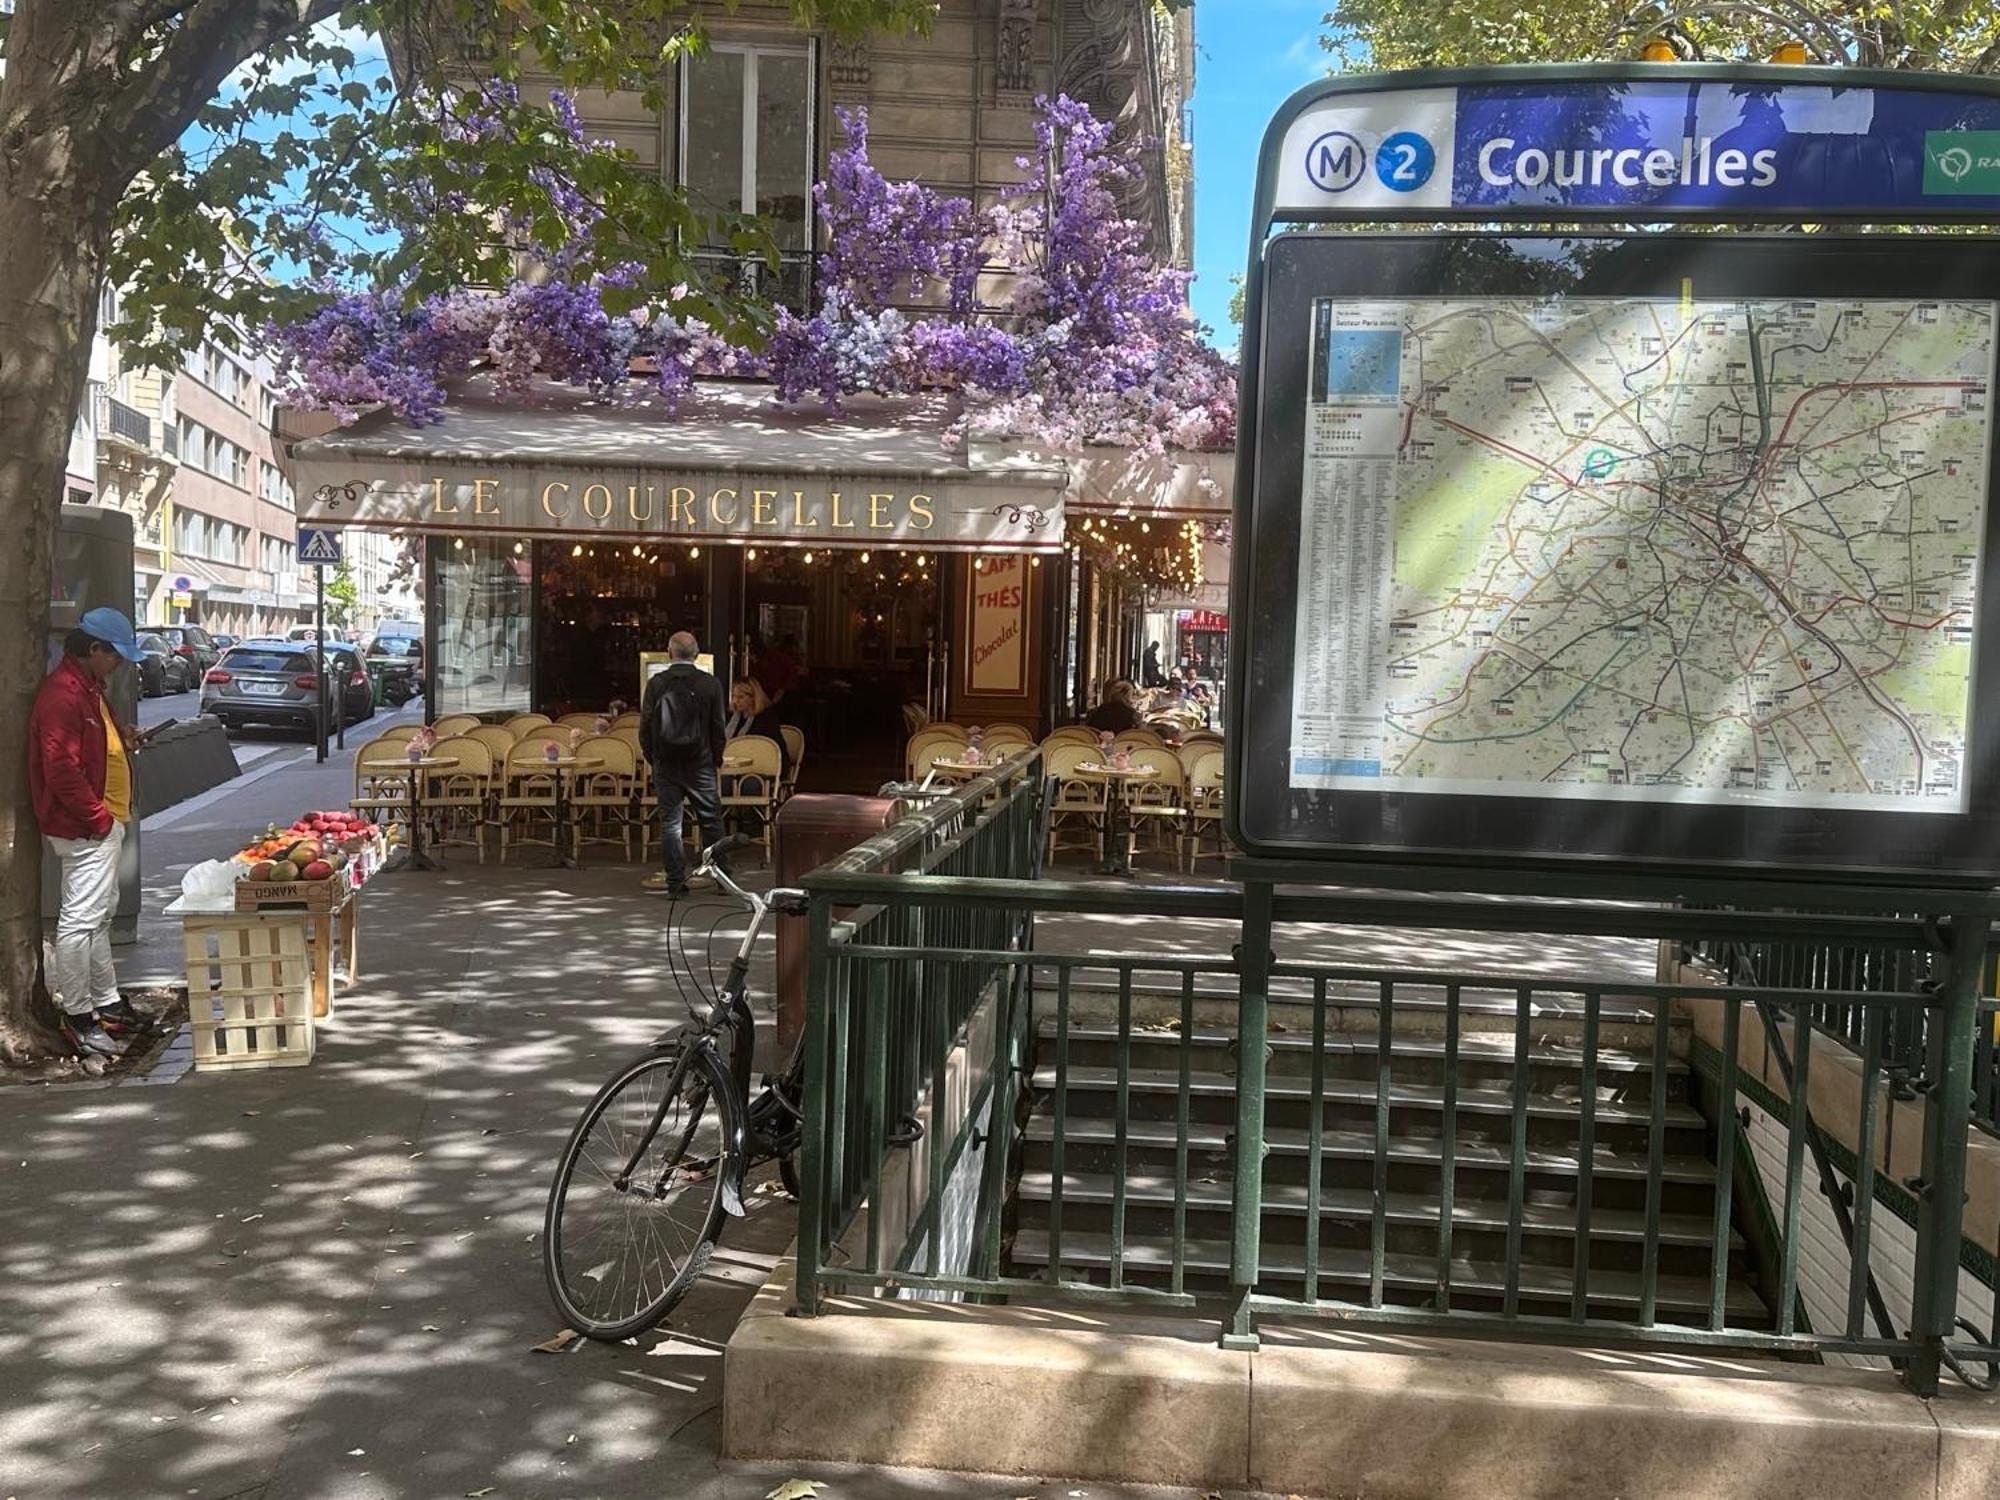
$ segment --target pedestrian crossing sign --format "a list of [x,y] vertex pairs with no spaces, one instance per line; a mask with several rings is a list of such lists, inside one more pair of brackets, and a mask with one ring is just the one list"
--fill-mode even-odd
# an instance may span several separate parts
[[342,559],[341,547],[338,532],[330,528],[301,526],[298,530],[297,547],[297,562],[303,566],[327,567],[339,565]]

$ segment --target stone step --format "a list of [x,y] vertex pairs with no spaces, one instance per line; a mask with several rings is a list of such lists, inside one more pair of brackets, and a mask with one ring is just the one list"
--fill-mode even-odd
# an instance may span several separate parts
[[[1508,1172],[1511,1154],[1507,1146],[1460,1138],[1454,1155],[1458,1172]],[[1599,1143],[1591,1157],[1591,1169],[1596,1176],[1644,1180],[1648,1170],[1648,1155],[1615,1150]],[[1117,1141],[1116,1121],[1083,1115],[1065,1119],[1065,1137],[1070,1147],[1109,1148]],[[1136,1119],[1127,1122],[1126,1137],[1130,1150],[1174,1151],[1178,1138],[1176,1122]],[[1532,1144],[1523,1156],[1529,1172],[1575,1176],[1583,1164],[1578,1150]],[[1388,1141],[1390,1162],[1437,1164],[1442,1162],[1442,1140],[1405,1133],[1392,1134]],[[1321,1147],[1324,1158],[1372,1159],[1375,1153],[1374,1131],[1326,1130]],[[1702,1156],[1670,1155],[1663,1157],[1663,1182],[1709,1185],[1714,1181],[1714,1166]],[[1191,1120],[1188,1133],[1189,1151],[1224,1155],[1230,1151],[1230,1127]],[[1308,1155],[1307,1130],[1281,1127],[1265,1130],[1267,1154],[1303,1158]],[[1054,1121],[1045,1104],[1037,1108],[1026,1125],[1025,1140],[1033,1147],[1053,1140]]]
[[[1467,978],[1459,982],[1459,1015],[1483,1023],[1503,1017],[1511,1030],[1521,985],[1496,976]],[[1445,985],[1398,977],[1393,1002],[1393,1013],[1441,1020],[1449,1005]],[[1582,994],[1540,989],[1538,985],[1561,983],[1554,977],[1533,984],[1532,1013],[1538,1022],[1582,1024],[1586,1008]],[[1613,986],[1601,991],[1598,1006],[1600,1024],[1607,1027],[1652,1027],[1655,1001],[1616,994]],[[1088,968],[1074,972],[1070,987],[1072,1006],[1114,1015],[1120,988],[1115,979],[1096,977],[1106,971]],[[1329,979],[1325,995],[1330,1011],[1375,1013],[1380,1007],[1380,984],[1369,980]],[[1134,960],[1136,968],[1130,991],[1138,1008],[1157,1013],[1163,1002],[1180,1003],[1183,988],[1177,979],[1145,970],[1143,960]],[[1304,976],[1280,973],[1271,978],[1268,998],[1273,1008],[1309,1014],[1315,998],[1315,980]],[[1207,973],[1197,975],[1191,993],[1197,1008],[1212,1012],[1217,1005],[1232,1007],[1240,1000],[1240,982],[1230,973]],[[1037,981],[1037,996],[1053,1002],[1057,988],[1053,980]],[[1105,954],[1106,965],[1122,961],[1128,956]]]
[[[1590,1224],[1591,1240],[1643,1245],[1646,1215],[1635,1211],[1594,1207]],[[1320,1196],[1321,1219],[1371,1224],[1374,1196],[1367,1188],[1323,1187]],[[1172,1177],[1139,1174],[1124,1179],[1127,1211],[1171,1212],[1176,1198]],[[1434,1229],[1441,1206],[1434,1195],[1392,1192],[1385,1196],[1385,1223]],[[1573,1205],[1529,1202],[1522,1205],[1523,1234],[1575,1238],[1576,1223]],[[1504,1198],[1455,1199],[1453,1226],[1506,1232],[1509,1208]],[[1712,1243],[1712,1218],[1690,1214],[1662,1214],[1659,1239],[1662,1244],[1707,1249]],[[1062,1182],[1065,1208],[1078,1204],[1111,1205],[1117,1180],[1108,1174],[1065,1172]],[[1265,1183],[1262,1197],[1265,1214],[1304,1220],[1308,1211],[1308,1192],[1304,1184]],[[1230,1212],[1233,1182],[1221,1178],[1189,1181],[1186,1198],[1190,1212]],[[1048,1171],[1030,1171],[1020,1177],[1017,1191],[1022,1204],[1052,1203],[1055,1179]],[[1742,1238],[1731,1231],[1730,1248],[1741,1248]]]
[[[1072,1119],[1077,1115],[1076,1095],[1116,1093],[1120,1077],[1115,1067],[1071,1065],[1065,1072]],[[1511,1091],[1463,1085],[1456,1092],[1456,1109],[1462,1114],[1512,1116],[1514,1105]],[[1443,1112],[1444,1088],[1392,1080],[1387,1093],[1391,1110]],[[1322,1079],[1323,1100],[1329,1105],[1376,1108],[1377,1092],[1375,1081],[1343,1077]],[[1133,1068],[1127,1076],[1127,1099],[1142,1095],[1176,1098],[1180,1084],[1179,1070]],[[1531,1119],[1580,1123],[1582,1111],[1581,1098],[1529,1092],[1525,1110]],[[1651,1105],[1598,1097],[1594,1119],[1599,1126],[1634,1125],[1650,1128]],[[1187,1079],[1191,1099],[1235,1101],[1237,1079],[1225,1073],[1191,1071]],[[1266,1100],[1310,1106],[1313,1092],[1309,1076],[1266,1074]],[[1684,1103],[1667,1101],[1662,1115],[1670,1131],[1705,1131],[1707,1125],[1699,1113]],[[1036,1069],[1032,1084],[1039,1095],[1050,1097],[1058,1086],[1058,1069],[1052,1064]]]
[[[1512,1029],[1504,1032],[1484,1032],[1461,1037],[1457,1053],[1460,1066],[1487,1065],[1512,1069],[1515,1059]],[[1527,1056],[1532,1065],[1581,1071],[1584,1059],[1582,1045],[1531,1036]],[[1611,1076],[1646,1075],[1652,1071],[1650,1051],[1642,1048],[1599,1046],[1597,1062],[1598,1073]],[[1327,1032],[1322,1050],[1330,1058],[1366,1058],[1371,1064],[1379,1049],[1376,1031]],[[1266,1038],[1274,1059],[1298,1055],[1309,1068],[1313,1047],[1309,1020],[1303,1028],[1286,1021]],[[1392,1061],[1411,1059],[1443,1064],[1447,1050],[1442,1038],[1391,1034]],[[1068,1031],[1071,1048],[1117,1044],[1118,1026],[1092,1019],[1073,1019]],[[1134,1023],[1132,1044],[1179,1045],[1181,1038],[1176,1022]],[[1238,1038],[1234,1031],[1197,1025],[1188,1039],[1196,1049],[1233,1049]],[[1056,1019],[1044,1016],[1037,1029],[1040,1041],[1052,1050],[1059,1031]],[[1686,1075],[1690,1067],[1684,1058],[1669,1054],[1668,1074]]]
[[[1575,1284],[1567,1266],[1522,1264],[1518,1280],[1524,1306],[1567,1311]],[[1122,1267],[1127,1283],[1155,1285],[1172,1275],[1172,1244],[1165,1239],[1127,1237]],[[1588,1283],[1591,1310],[1629,1315],[1641,1306],[1642,1280],[1636,1273],[1593,1269]],[[1657,1282],[1656,1305],[1660,1313],[1705,1321],[1709,1305],[1709,1277],[1661,1276]],[[1384,1288],[1428,1300],[1436,1285],[1436,1257],[1398,1254],[1384,1257]],[[1455,1257],[1452,1263],[1452,1296],[1498,1301],[1506,1289],[1503,1266]],[[1305,1279],[1303,1247],[1265,1245],[1259,1260],[1259,1287],[1268,1292],[1303,1285]],[[1318,1267],[1323,1298],[1331,1286],[1367,1288],[1372,1260],[1368,1251],[1322,1250]],[[1227,1279],[1231,1250],[1227,1241],[1189,1239],[1184,1246],[1184,1270],[1189,1279],[1215,1283]],[[1112,1238],[1106,1234],[1081,1233],[1063,1236],[1064,1271],[1110,1271]],[[1729,1321],[1734,1326],[1763,1326],[1769,1315],[1763,1300],[1743,1280],[1731,1280],[1724,1297]],[[1045,1231],[1023,1229],[1014,1238],[1009,1258],[1018,1269],[1048,1267],[1049,1245]]]

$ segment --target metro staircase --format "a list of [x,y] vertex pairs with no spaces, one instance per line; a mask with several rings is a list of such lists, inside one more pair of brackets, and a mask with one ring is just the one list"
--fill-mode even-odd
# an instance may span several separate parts
[[[1322,1050],[1323,1104],[1317,1267],[1321,1300],[1368,1303],[1371,1288],[1378,1082],[1386,1038],[1389,1106],[1382,1297],[1386,1304],[1436,1307],[1448,1048],[1445,1000],[1397,998],[1386,1033],[1364,987],[1360,995],[1330,996]],[[1589,1316],[1634,1321],[1641,1313],[1652,1090],[1666,1089],[1656,1320],[1701,1325],[1708,1317],[1716,1190],[1712,1127],[1693,1106],[1684,1023],[1672,1023],[1664,1075],[1654,1074],[1655,1017],[1648,1005],[1607,994],[1600,999],[1589,1235]],[[1206,989],[1195,1006],[1176,994],[1134,993],[1128,1008],[1121,1284],[1165,1288],[1172,1269],[1182,1067],[1188,1084],[1183,1290],[1221,1298],[1228,1288],[1236,1103],[1232,996]],[[1049,1280],[1060,1118],[1062,1277],[1112,1282],[1118,1175],[1119,996],[1078,986],[1071,994],[1066,1065],[1058,1069],[1058,1024],[1042,995],[1009,1235],[1009,1273]],[[1517,1032],[1514,996],[1466,992],[1458,1000],[1450,1306],[1499,1311],[1506,1298]],[[1518,1300],[1521,1314],[1566,1317],[1572,1312],[1585,1062],[1582,1015],[1537,998],[1529,1034]],[[1298,1299],[1306,1281],[1314,1031],[1312,1002],[1272,998],[1265,1110],[1266,1148],[1259,1291]],[[1769,1313],[1745,1239],[1731,1227],[1726,1297],[1731,1324],[1769,1328]],[[1747,1195],[1735,1194],[1739,1225]]]

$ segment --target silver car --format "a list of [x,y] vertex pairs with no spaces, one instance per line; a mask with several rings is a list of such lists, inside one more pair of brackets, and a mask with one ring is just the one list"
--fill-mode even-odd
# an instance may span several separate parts
[[338,701],[347,724],[373,717],[373,693],[362,662],[352,648],[333,644],[316,647],[311,641],[254,640],[232,647],[203,677],[201,711],[217,716],[229,731],[256,725],[302,728],[317,738],[323,711],[330,729],[332,704]]

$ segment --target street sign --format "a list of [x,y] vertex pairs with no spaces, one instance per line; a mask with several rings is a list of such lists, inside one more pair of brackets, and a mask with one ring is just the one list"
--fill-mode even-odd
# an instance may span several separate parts
[[171,606],[177,608],[187,608],[192,606],[192,593],[182,589],[177,589],[171,592],[170,601]]
[[185,594],[191,592],[193,586],[190,578],[184,575],[174,577],[172,584],[172,591],[176,594]]
[[1318,86],[1293,100],[1280,117],[1272,206],[1279,216],[1315,220],[1390,214],[1489,219],[1512,216],[1746,218],[1779,223],[1799,217],[1979,219],[2000,208],[2000,98],[1986,80],[1863,74],[1857,70],[1753,69],[1674,64],[1656,67],[1609,65],[1354,76]]
[[[1483,70],[1331,79],[1292,98],[1266,134],[1248,270],[1230,624],[1229,835],[1252,855],[1548,866],[1589,861],[1614,874],[1644,865],[1825,875],[1868,871],[1990,884],[2000,873],[1990,831],[2000,816],[2000,615],[2000,433],[2000,307],[1989,261],[1957,237],[1908,230],[2000,219],[2000,82],[1793,68],[1618,66]],[[1812,225],[1835,217],[1904,230],[1819,236],[1658,232],[1691,222]],[[1438,231],[1450,219],[1544,227]]]
[[298,530],[297,543],[297,560],[301,566],[327,567],[336,566],[342,561],[341,545],[337,529],[301,526]]

